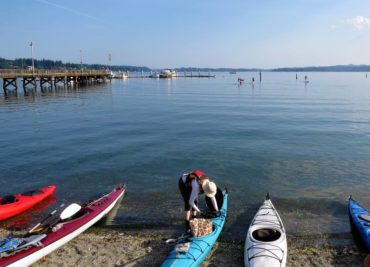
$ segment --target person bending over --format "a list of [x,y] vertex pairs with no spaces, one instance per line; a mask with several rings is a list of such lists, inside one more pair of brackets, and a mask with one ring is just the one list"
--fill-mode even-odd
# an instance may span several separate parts
[[179,184],[179,189],[181,194],[184,201],[184,216],[186,223],[187,230],[190,228],[190,222],[191,216],[196,216],[197,212],[201,213],[197,205],[197,201],[198,195],[204,193],[207,203],[212,203],[213,211],[218,212],[219,210],[217,202],[215,196],[217,192],[217,187],[215,183],[210,181],[208,176],[203,172],[199,170],[195,170],[191,172],[184,174],[180,177]]

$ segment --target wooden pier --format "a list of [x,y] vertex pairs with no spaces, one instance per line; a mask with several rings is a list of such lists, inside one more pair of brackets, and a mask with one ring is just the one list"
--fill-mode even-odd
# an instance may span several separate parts
[[39,82],[41,88],[56,86],[60,84],[64,86],[70,86],[73,84],[85,84],[103,82],[107,80],[111,81],[111,71],[107,70],[33,70],[11,69],[0,69],[0,78],[3,79],[3,88],[5,95],[8,90],[18,90],[17,78],[21,80],[23,85],[23,90],[25,91],[28,89],[37,89],[37,82]]

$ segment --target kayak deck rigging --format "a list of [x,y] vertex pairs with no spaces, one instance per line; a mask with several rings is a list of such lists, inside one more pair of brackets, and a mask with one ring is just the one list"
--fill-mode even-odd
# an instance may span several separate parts
[[258,210],[250,225],[246,239],[244,255],[245,265],[249,267],[260,266],[285,266],[287,254],[287,245],[285,231],[282,221],[270,198],[266,197],[266,199],[262,204]]
[[[261,245],[261,244],[258,245],[254,245],[248,248],[247,250],[249,253],[249,250],[256,249],[260,250],[260,252],[256,252],[255,254],[248,258],[249,261],[255,258],[260,257],[269,257],[277,260],[281,263],[283,262],[285,251],[278,246],[274,245],[271,244],[269,248],[266,248],[266,244]],[[274,252],[277,251],[283,254],[282,255],[281,257]],[[271,254],[272,255],[261,254],[265,252],[267,252]]]

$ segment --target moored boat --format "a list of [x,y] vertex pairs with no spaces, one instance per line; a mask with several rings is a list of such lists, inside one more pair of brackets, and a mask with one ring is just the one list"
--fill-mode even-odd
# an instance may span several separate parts
[[62,220],[52,227],[52,230],[45,232],[37,232],[33,235],[27,235],[27,238],[34,236],[36,236],[37,243],[33,246],[30,247],[17,253],[12,253],[8,256],[0,258],[0,266],[28,266],[32,264],[79,235],[105,216],[119,201],[125,193],[126,188],[124,185],[117,187],[111,192],[103,196],[98,199],[88,203],[80,209],[71,217]]
[[15,195],[11,195],[5,196],[0,198],[0,220],[4,220],[17,215],[29,209],[39,203],[53,194],[56,188],[55,184],[45,187],[38,190],[34,190],[21,193]]
[[[179,244],[167,255],[167,257],[161,266],[164,267],[175,266],[179,267],[194,266],[200,266],[200,265],[209,253],[216,242],[223,228],[224,224],[226,220],[228,196],[227,192],[223,192],[223,203],[219,213],[219,217],[212,218],[213,231],[209,234],[205,236],[197,237],[191,237],[185,238],[180,240]],[[179,251],[183,249],[183,251]]]
[[148,76],[151,78],[160,78],[160,74],[155,72],[151,74]]
[[287,257],[287,242],[285,230],[281,219],[277,211],[271,201],[269,195],[267,195],[265,200],[258,210],[251,223],[245,241],[244,260],[245,266],[252,267],[281,267],[285,266]]
[[162,78],[172,78],[172,75],[171,70],[167,70],[169,69],[165,70],[164,70],[160,72],[159,77]]

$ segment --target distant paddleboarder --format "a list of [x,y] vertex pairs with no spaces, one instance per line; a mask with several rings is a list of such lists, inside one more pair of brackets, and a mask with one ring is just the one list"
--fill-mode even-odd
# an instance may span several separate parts
[[303,82],[308,83],[309,83],[307,75],[305,75],[305,81]]

